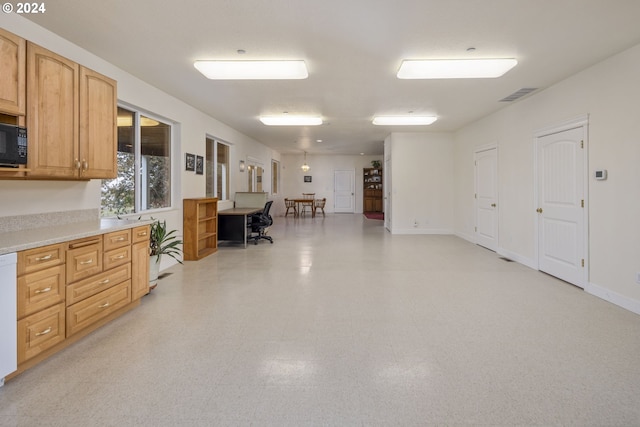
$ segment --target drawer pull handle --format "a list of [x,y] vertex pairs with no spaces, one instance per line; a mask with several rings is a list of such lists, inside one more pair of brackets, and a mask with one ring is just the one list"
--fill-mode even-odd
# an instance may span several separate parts
[[114,241],[118,242],[126,240],[126,238],[124,237],[120,237],[114,240]]
[[93,263],[93,259],[91,259],[84,261],[80,261],[79,264],[82,265],[86,265],[91,264]]
[[47,255],[42,257],[36,257],[35,259],[37,262],[49,260],[52,258],[52,255],[50,254]]
[[139,232],[138,231],[137,236],[146,236],[147,234],[147,232],[145,231],[141,231],[143,232]]
[[47,287],[47,288],[35,290],[34,293],[37,294],[46,293],[52,290],[52,288],[51,287]]
[[112,261],[123,259],[125,258],[125,255],[121,255],[112,257],[111,258]]
[[36,333],[35,336],[40,336],[48,334],[52,331],[52,327],[48,327],[48,328],[41,332]]
[[98,283],[101,285],[104,285],[109,283],[110,281],[110,279],[106,279]]
[[107,303],[98,306],[98,308],[105,308],[110,306],[110,303],[109,302],[105,302]]
[[73,243],[69,245],[69,249],[75,249],[84,247],[96,244],[100,244],[102,240],[98,239],[92,239],[90,240]]

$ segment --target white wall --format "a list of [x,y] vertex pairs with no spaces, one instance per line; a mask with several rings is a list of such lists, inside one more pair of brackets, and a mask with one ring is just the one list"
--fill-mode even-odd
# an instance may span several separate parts
[[[169,227],[178,229],[182,235],[182,198],[205,196],[206,186],[204,176],[184,171],[184,156],[187,152],[204,156],[206,151],[205,140],[207,135],[216,137],[231,144],[230,191],[246,191],[247,185],[240,175],[238,165],[240,160],[250,155],[261,160],[265,165],[270,165],[272,158],[279,159],[279,154],[256,141],[150,85],[108,62],[15,14],[0,14],[0,26],[9,31],[118,81],[118,100],[167,119],[175,123],[173,150],[174,193],[173,208],[152,215],[156,218],[166,219]],[[82,209],[95,209],[100,207],[100,180],[83,182],[45,181],[18,181],[0,180],[0,216],[53,212]],[[271,169],[267,166],[265,172],[266,191],[270,191]],[[163,269],[175,262],[169,258],[163,261]],[[221,207],[229,207],[227,203],[221,203]]]
[[392,164],[391,181],[391,209],[392,213],[390,229],[393,234],[444,234],[453,233],[454,227],[453,215],[454,197],[454,141],[451,133],[393,133],[387,140],[385,147],[385,155],[390,155]]
[[[636,272],[640,272],[640,136],[637,125],[639,116],[638,101],[640,97],[640,44],[598,64],[558,84],[464,128],[455,134],[456,195],[455,202],[455,227],[458,234],[464,236],[473,235],[473,152],[476,147],[494,142],[499,145],[499,195],[500,217],[499,242],[500,251],[514,255],[526,264],[537,266],[535,239],[534,162],[534,131],[589,114],[589,189],[587,201],[589,212],[589,286],[584,290],[640,313],[640,284],[635,283]],[[610,178],[605,181],[594,181],[593,171],[600,168],[608,169]]]

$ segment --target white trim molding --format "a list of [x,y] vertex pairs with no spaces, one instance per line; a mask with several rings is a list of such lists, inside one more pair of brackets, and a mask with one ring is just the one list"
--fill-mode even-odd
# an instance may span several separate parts
[[634,313],[640,315],[640,301],[630,298],[596,284],[589,282],[584,289],[588,293],[604,300]]

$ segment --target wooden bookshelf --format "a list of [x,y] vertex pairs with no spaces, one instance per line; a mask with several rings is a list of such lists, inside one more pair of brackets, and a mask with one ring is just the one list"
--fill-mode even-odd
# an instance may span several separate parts
[[218,228],[217,213],[217,198],[191,198],[183,200],[183,228],[184,240],[183,244],[185,260],[199,260],[217,251],[217,232]]
[[365,168],[363,171],[363,212],[383,212],[383,195],[382,168]]

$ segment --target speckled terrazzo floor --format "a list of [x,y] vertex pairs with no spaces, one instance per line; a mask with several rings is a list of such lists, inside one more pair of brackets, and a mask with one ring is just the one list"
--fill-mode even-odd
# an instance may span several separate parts
[[271,231],[276,243],[220,248],[218,253],[200,261],[174,266],[151,294],[143,298],[141,306],[0,388],[0,426],[201,426],[297,426],[316,425],[345,426],[515,425],[640,426],[640,317],[590,295],[577,288],[516,263],[507,263],[495,254],[453,236],[393,236],[384,231],[381,221],[366,220],[362,215],[329,215],[325,218],[277,218]]

